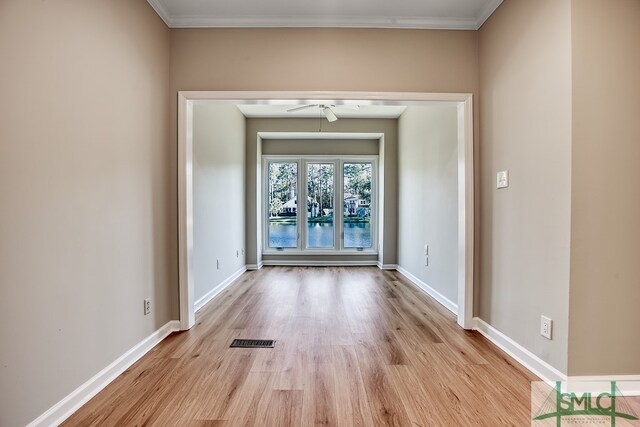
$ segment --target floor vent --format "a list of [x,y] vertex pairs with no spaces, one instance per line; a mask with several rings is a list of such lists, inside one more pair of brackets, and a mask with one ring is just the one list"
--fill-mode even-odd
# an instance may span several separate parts
[[234,339],[230,346],[232,348],[274,348],[275,340],[267,340],[245,339]]

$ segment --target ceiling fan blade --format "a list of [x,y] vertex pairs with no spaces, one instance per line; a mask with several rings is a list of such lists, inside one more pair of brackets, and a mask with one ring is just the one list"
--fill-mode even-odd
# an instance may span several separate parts
[[309,108],[318,107],[318,104],[311,104],[309,105],[305,105],[297,107],[296,107],[286,110],[286,112],[294,112],[304,110]]
[[330,106],[325,106],[322,110],[323,113],[329,122],[333,122],[337,120],[338,120],[338,118]]
[[344,105],[332,105],[332,107],[341,108],[357,111],[361,108],[360,107],[359,105],[350,105],[346,104]]

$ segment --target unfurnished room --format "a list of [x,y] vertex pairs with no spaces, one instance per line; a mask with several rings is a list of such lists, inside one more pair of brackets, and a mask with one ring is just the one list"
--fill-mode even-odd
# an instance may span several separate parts
[[1,0],[0,9],[0,301],[0,427],[81,426],[592,426],[640,426],[640,167],[640,2],[636,0],[410,0],[400,3],[365,0],[335,2],[196,0]]

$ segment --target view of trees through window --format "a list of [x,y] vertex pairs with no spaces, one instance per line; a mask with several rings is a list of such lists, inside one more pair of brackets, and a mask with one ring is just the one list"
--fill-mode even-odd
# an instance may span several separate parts
[[297,182],[298,166],[296,162],[288,162],[286,163],[270,163],[268,173],[268,207],[269,213],[268,236],[268,246],[274,248],[297,248]]
[[307,247],[312,248],[330,248],[334,247],[334,174],[334,164],[314,163],[307,164],[307,193],[308,197],[307,206]]
[[[371,223],[372,209],[373,164],[369,162],[340,162],[336,161],[318,162],[303,162],[306,175],[305,202],[298,204],[298,162],[294,161],[268,162],[268,181],[267,185],[268,197],[268,248],[298,248],[298,219],[306,225],[305,247],[311,249],[338,249],[335,226],[337,216],[342,219],[342,248],[372,248],[373,244]],[[342,164],[342,185],[338,195],[342,200],[342,209],[336,210],[336,168]]]
[[371,231],[371,205],[372,175],[372,163],[344,163],[343,171],[344,193],[344,248],[368,248],[372,246]]

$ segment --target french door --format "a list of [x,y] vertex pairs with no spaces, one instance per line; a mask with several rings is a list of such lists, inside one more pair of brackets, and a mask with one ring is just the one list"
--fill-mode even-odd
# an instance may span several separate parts
[[309,156],[264,156],[263,168],[264,172],[263,230],[264,254],[274,254],[288,252],[297,252],[310,254],[361,253],[377,253],[377,156],[351,156],[331,157]]

